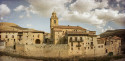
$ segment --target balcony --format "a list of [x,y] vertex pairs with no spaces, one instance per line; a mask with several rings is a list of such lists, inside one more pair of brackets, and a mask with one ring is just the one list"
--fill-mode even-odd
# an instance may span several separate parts
[[23,32],[18,32],[18,36],[22,36],[23,34]]
[[81,47],[81,45],[79,44],[77,45],[75,46],[77,47]]

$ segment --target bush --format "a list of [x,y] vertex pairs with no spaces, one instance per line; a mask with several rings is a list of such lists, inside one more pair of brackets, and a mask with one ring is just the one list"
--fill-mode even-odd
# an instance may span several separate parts
[[109,52],[108,55],[109,56],[113,56],[113,52]]

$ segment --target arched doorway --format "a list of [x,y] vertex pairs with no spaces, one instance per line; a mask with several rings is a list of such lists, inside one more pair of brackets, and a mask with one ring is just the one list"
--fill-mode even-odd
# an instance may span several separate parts
[[38,39],[36,39],[35,42],[36,44],[40,44],[40,40]]

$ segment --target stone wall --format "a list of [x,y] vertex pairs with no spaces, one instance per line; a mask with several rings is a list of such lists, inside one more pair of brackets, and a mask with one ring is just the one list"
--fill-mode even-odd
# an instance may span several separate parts
[[5,42],[0,42],[0,51],[3,51],[5,48]]
[[[17,46],[17,52],[21,52],[21,50],[23,50],[21,54],[23,55],[23,54],[27,56],[36,56],[37,57],[43,56],[43,57],[68,57],[68,49],[69,49],[69,46],[67,46],[67,44],[59,44],[59,45],[57,44],[57,45],[54,45],[54,44],[49,44],[49,45],[46,45],[46,44],[30,44],[30,45],[22,45],[22,46],[20,45],[20,46]],[[24,48],[21,48],[24,47]],[[24,50],[23,49],[24,49]],[[24,53],[25,53],[25,54]]]

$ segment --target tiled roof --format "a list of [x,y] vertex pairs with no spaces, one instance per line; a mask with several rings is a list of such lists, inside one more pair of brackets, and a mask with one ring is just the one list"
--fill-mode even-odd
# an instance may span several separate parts
[[62,32],[62,30],[53,30],[56,32]]
[[57,28],[64,29],[76,29],[87,30],[79,26],[64,26],[60,25],[58,26],[53,26],[53,28]]
[[122,38],[115,36],[113,37],[112,38],[112,39],[116,39],[120,40]]
[[80,32],[74,31],[67,31],[67,34],[87,34],[87,33],[79,31]]
[[79,32],[73,31],[68,31],[66,34],[69,36],[88,36],[88,34],[83,32]]

